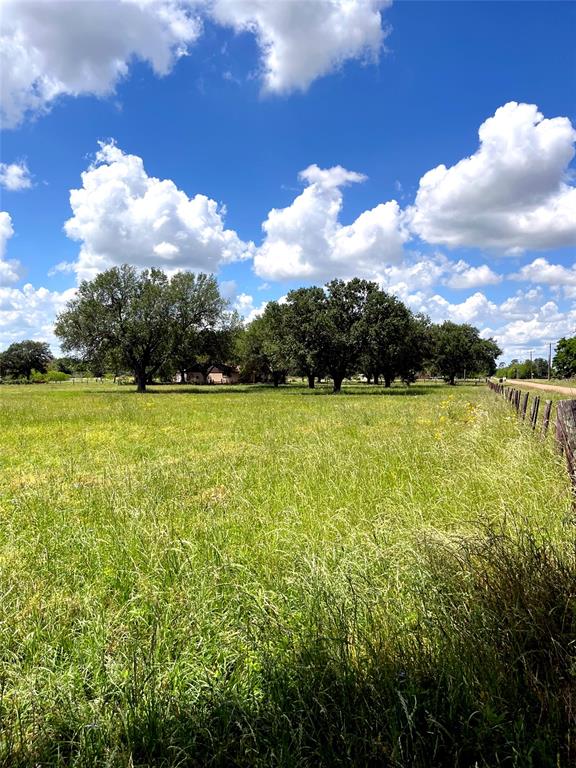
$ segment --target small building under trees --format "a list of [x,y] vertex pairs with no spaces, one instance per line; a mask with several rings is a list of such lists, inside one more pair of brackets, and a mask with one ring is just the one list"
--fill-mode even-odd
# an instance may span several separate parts
[[219,365],[213,365],[208,369],[207,378],[207,382],[210,384],[233,384],[238,383],[240,376],[239,370],[231,366],[221,364]]
[[200,365],[195,365],[182,372],[177,372],[173,380],[177,383],[206,384],[207,382],[205,371]]

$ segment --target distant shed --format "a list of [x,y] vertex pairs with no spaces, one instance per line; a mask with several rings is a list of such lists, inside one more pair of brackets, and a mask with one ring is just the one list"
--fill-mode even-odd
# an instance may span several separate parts
[[[206,384],[206,377],[204,371],[201,366],[195,365],[186,370],[185,374],[184,383],[200,384]],[[177,373],[174,380],[178,383],[182,382],[182,373]]]
[[234,384],[239,382],[239,369],[229,366],[220,364],[218,365],[214,365],[209,368],[207,374],[207,382],[210,384]]

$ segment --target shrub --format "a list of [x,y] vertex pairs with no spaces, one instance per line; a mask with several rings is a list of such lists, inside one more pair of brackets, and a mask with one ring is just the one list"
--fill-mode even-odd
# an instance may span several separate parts
[[70,376],[62,371],[50,370],[44,375],[44,380],[47,382],[59,382],[68,381],[70,378]]

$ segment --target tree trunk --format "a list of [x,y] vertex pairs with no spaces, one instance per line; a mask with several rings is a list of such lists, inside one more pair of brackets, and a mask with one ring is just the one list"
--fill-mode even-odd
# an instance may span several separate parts
[[333,393],[340,393],[341,391],[341,387],[343,379],[343,375],[337,374],[339,375],[334,375],[332,376],[333,380]]
[[455,374],[450,374],[449,380],[448,384],[454,386],[455,384]]
[[371,373],[366,373],[365,376],[366,376],[366,380],[367,384],[369,384],[371,383],[372,375]]
[[181,379],[180,383],[182,384],[186,383],[186,371],[183,369],[180,371]]
[[374,375],[374,385],[378,385],[379,383],[379,376],[376,372]]
[[135,373],[135,375],[137,386],[137,393],[146,393],[146,379],[147,379],[145,371],[140,371]]
[[392,379],[390,376],[386,376],[385,374],[384,379],[386,389],[391,387]]
[[272,376],[273,378],[273,385],[276,389],[279,385],[279,375],[277,372],[273,372]]
[[314,374],[311,374],[307,376],[308,382],[308,388],[312,389],[315,388],[315,378]]

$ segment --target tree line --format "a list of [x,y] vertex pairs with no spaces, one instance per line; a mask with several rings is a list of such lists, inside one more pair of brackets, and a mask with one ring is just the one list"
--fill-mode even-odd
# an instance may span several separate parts
[[539,378],[547,378],[549,374],[555,378],[569,378],[576,377],[576,337],[567,338],[563,337],[558,341],[550,370],[547,359],[539,357],[522,361],[514,358],[508,365],[499,367],[495,373],[499,377],[520,379]]
[[547,378],[549,370],[548,361],[540,356],[532,360],[528,359],[521,361],[518,359],[512,359],[509,365],[498,368],[495,375],[501,378],[526,379],[535,378]]
[[397,377],[409,385],[425,369],[442,376],[453,385],[457,376],[494,373],[496,359],[501,351],[492,339],[482,339],[477,329],[470,325],[447,322],[435,326],[425,315],[415,314],[398,298],[382,290],[376,283],[355,278],[349,281],[333,280],[322,287],[301,288],[290,291],[283,302],[270,302],[262,315],[249,325],[243,338],[243,360],[248,373],[269,378],[276,386],[290,373],[307,378],[309,387],[314,387],[314,381],[328,375],[333,383],[334,392],[339,392],[344,378],[363,373],[367,381],[382,382],[388,388]]
[[374,282],[355,278],[348,281],[333,280],[324,285],[291,290],[285,300],[269,302],[261,316],[245,326],[220,293],[215,276],[181,271],[170,276],[155,268],[141,271],[124,264],[101,273],[92,280],[83,282],[56,321],[55,332],[65,353],[72,355],[54,360],[47,345],[28,341],[13,345],[0,355],[0,375],[31,377],[33,371],[48,371],[50,367],[79,365],[99,376],[104,372],[133,374],[139,392],[144,392],[151,380],[172,381],[178,371],[183,381],[187,371],[199,366],[206,371],[211,363],[225,363],[240,368],[242,381],[266,381],[278,386],[290,375],[305,377],[312,388],[318,379],[330,377],[334,392],[340,392],[344,379],[361,373],[369,381],[389,387],[396,378],[410,384],[423,371],[443,377],[451,385],[460,376],[489,375],[496,371],[495,359],[502,353],[493,339],[482,339],[476,327],[448,322],[433,324],[426,315],[413,313],[400,299],[384,291]]

